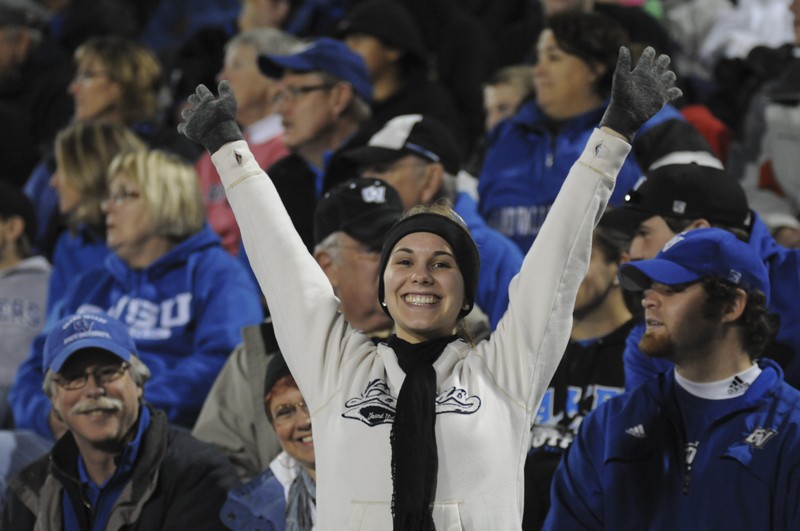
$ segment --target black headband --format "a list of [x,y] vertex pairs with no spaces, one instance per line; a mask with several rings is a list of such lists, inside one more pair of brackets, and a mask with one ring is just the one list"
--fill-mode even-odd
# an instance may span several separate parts
[[[383,277],[391,253],[398,241],[408,234],[420,232],[432,233],[441,237],[449,244],[453,251],[455,259],[464,280],[465,297],[467,301],[468,307],[460,312],[459,316],[463,317],[471,311],[474,304],[480,267],[480,258],[477,247],[466,227],[445,215],[433,213],[420,213],[398,220],[385,236],[381,257],[379,273],[379,302],[383,303],[385,294]],[[384,312],[391,317],[386,306],[382,305]]]

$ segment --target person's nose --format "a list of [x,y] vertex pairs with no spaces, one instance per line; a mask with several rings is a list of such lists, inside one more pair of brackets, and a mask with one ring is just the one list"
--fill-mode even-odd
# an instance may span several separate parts
[[432,283],[432,277],[428,268],[426,265],[421,264],[416,266],[412,273],[412,282],[419,283],[424,285],[428,285]]
[[86,385],[84,388],[84,395],[90,398],[98,398],[106,394],[106,390],[104,386],[97,381],[96,376],[92,373],[87,376],[87,380]]
[[641,303],[643,308],[647,309],[652,308],[656,306],[658,302],[657,295],[653,289],[646,289],[643,293],[642,299]]

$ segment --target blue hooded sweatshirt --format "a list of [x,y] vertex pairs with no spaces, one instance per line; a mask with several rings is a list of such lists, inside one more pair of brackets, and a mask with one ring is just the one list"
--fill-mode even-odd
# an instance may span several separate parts
[[42,389],[44,339],[56,321],[67,314],[90,311],[104,311],[126,324],[137,346],[140,358],[153,374],[143,389],[148,402],[165,411],[170,422],[192,427],[211,386],[231,351],[240,341],[242,327],[260,322],[263,316],[259,290],[241,264],[221,247],[219,237],[208,226],[181,242],[146,269],[131,269],[114,252],[108,255],[102,268],[89,271],[78,277],[66,293],[63,307],[58,315],[50,316],[43,332],[35,339],[28,357],[19,370],[9,397],[17,428],[32,430],[52,439],[47,419],[52,404]]
[[87,224],[82,224],[74,235],[66,231],[61,233],[56,243],[53,255],[53,270],[48,289],[47,313],[58,312],[58,308],[64,296],[77,276],[90,269],[95,269],[97,265],[102,263],[110,252],[106,244],[104,235],[99,233]]
[[[534,99],[522,105],[516,115],[498,125],[490,135],[489,144],[479,177],[478,193],[480,198],[479,211],[489,225],[514,241],[524,254],[530,248],[571,167],[581,154],[592,132],[598,125],[605,111],[605,105],[562,123],[557,135],[553,135],[548,126],[549,119],[539,107]],[[618,175],[614,192],[608,204],[615,205],[621,204],[625,194],[632,188],[643,173],[635,157],[631,153],[626,160]],[[668,105],[651,118],[639,131],[636,142],[649,129],[669,119],[684,120],[676,108]]]

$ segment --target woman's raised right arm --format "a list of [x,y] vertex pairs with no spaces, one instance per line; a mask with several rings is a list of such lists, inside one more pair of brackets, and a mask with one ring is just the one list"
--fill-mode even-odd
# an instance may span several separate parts
[[189,99],[190,107],[183,111],[184,122],[179,125],[179,131],[190,139],[203,145],[211,154],[239,226],[250,263],[269,307],[279,345],[293,374],[310,404],[336,379],[346,345],[342,345],[342,338],[354,335],[345,333],[346,324],[338,311],[339,303],[327,278],[303,243],[286,211],[272,182],[253,157],[235,121],[236,101],[226,80],[219,84],[219,98],[201,84]]

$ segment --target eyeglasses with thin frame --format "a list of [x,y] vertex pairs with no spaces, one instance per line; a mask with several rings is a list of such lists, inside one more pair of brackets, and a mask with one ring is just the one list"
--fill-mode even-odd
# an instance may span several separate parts
[[69,390],[78,390],[83,388],[87,385],[89,376],[93,376],[97,385],[107,385],[121,378],[130,365],[127,361],[120,364],[108,365],[96,367],[92,370],[77,375],[71,374],[57,374],[54,379],[57,384],[64,389]]
[[104,206],[112,203],[116,206],[120,206],[130,201],[132,201],[142,196],[139,192],[122,189],[110,193],[103,201]]
[[96,71],[88,70],[86,71],[78,72],[72,80],[73,83],[82,84],[88,83],[90,81],[97,78],[104,77],[109,78],[108,72],[97,70]]
[[283,404],[277,407],[271,414],[272,420],[275,425],[284,425],[294,421],[297,415],[298,411],[302,411],[305,415],[309,415],[309,409],[304,401],[301,401],[295,404]]
[[315,91],[328,90],[334,87],[336,83],[323,83],[316,85],[301,86],[295,87],[283,87],[275,96],[275,103],[286,102],[294,102],[299,97]]

